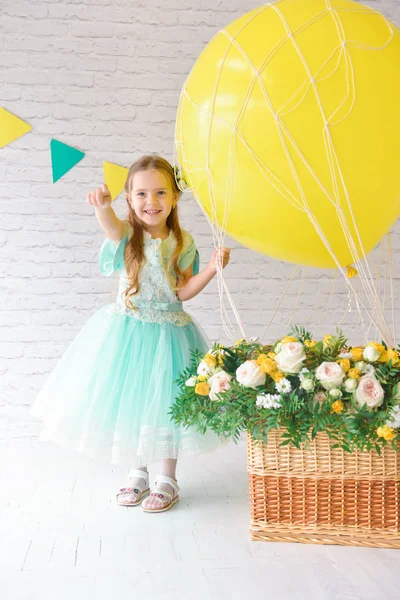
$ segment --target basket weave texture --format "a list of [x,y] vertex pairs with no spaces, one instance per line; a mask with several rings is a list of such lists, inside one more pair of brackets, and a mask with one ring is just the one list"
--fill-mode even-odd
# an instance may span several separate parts
[[382,449],[380,457],[375,451],[367,452],[354,451],[350,454],[338,448],[332,448],[332,443],[325,433],[319,433],[309,446],[298,449],[291,445],[281,446],[283,430],[271,430],[268,435],[268,443],[256,443],[248,434],[247,441],[247,458],[251,519],[250,533],[253,540],[400,548],[400,454],[388,445]]

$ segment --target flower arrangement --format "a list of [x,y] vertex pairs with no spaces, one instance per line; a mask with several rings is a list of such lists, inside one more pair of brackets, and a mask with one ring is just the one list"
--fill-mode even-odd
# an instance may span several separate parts
[[267,442],[268,431],[277,428],[284,429],[282,445],[293,444],[297,447],[315,437],[318,432],[324,431],[333,441],[332,447],[340,447],[349,453],[355,449],[380,452],[381,447],[390,442],[395,450],[400,437],[400,356],[397,350],[388,348],[384,343],[370,342],[366,346],[350,347],[340,331],[317,342],[305,328],[295,327],[290,334],[272,345],[263,345],[258,339],[240,340],[230,348],[215,343],[205,356],[194,353],[191,367],[182,373],[178,381],[181,392],[171,408],[171,418],[177,426],[194,426],[203,433],[209,428],[222,437],[237,441],[242,431],[247,431],[255,441]]

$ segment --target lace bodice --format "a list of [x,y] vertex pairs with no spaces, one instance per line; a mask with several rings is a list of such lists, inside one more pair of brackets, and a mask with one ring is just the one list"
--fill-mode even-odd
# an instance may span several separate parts
[[[137,310],[128,309],[125,305],[124,291],[130,286],[124,262],[124,254],[125,248],[132,234],[132,230],[129,224],[125,222],[125,230],[123,238],[117,244],[106,238],[101,248],[99,258],[99,266],[102,273],[107,276],[119,271],[120,279],[116,304],[109,307],[110,311],[146,321],[161,323],[167,322],[182,326],[186,325],[192,321],[191,317],[183,311],[181,302],[173,289],[176,283],[176,278],[173,273],[167,273],[168,262],[176,246],[176,240],[172,230],[166,239],[154,238],[144,230],[144,252],[146,260],[139,273],[139,291],[131,301]],[[180,268],[185,271],[192,263],[194,275],[198,272],[198,254],[192,236],[187,232],[183,230],[184,244],[179,261]]]

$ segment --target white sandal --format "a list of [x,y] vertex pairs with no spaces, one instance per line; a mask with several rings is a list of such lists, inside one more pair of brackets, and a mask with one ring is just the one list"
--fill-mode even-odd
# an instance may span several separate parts
[[[133,487],[124,487],[120,489],[116,496],[116,500],[119,505],[124,506],[136,506],[140,504],[144,498],[148,496],[150,492],[149,483],[149,473],[145,471],[137,469],[132,469],[129,474],[128,478],[140,478],[145,480],[145,489],[137,485]],[[123,496],[129,496],[135,495],[135,500],[124,501],[120,498]]]
[[179,493],[180,489],[178,484],[176,480],[168,476],[163,475],[159,475],[155,482],[155,486],[157,486],[157,483],[166,483],[170,485],[173,490],[173,494],[163,490],[158,491],[154,490],[151,492],[149,497],[156,497],[158,502],[160,503],[160,508],[150,508],[146,507],[146,503],[142,503],[142,509],[146,512],[156,513],[168,511],[173,506],[179,501]]

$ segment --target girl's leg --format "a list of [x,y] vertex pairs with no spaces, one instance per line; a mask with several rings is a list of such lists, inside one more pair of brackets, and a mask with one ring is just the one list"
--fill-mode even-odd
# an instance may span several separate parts
[[[177,459],[164,459],[161,466],[160,475],[165,475],[170,477],[176,481],[176,475]],[[161,483],[156,487],[159,487],[170,493],[174,492],[172,488],[169,484]]]
[[[176,481],[176,475],[177,459],[164,459],[161,464],[160,475],[164,475],[169,477]],[[172,486],[167,483],[162,482],[158,482],[154,490],[161,493],[166,492],[172,496],[176,495],[176,493],[172,487]],[[145,501],[145,507],[149,509],[156,509],[160,507],[160,500],[155,496],[148,496]]]
[[[147,466],[145,467],[135,467],[129,472],[128,477],[129,481],[135,486],[138,485],[138,486],[143,488],[148,481],[149,474],[148,471]],[[134,472],[137,471],[143,471],[143,477],[139,477],[137,473]]]
[[[138,467],[132,468],[128,475],[127,483],[124,487],[120,489],[117,495],[117,499],[118,503],[126,505],[134,505],[141,500],[140,499],[143,492],[148,493],[149,483],[149,476],[147,467],[140,466]],[[143,472],[143,477],[140,476],[140,472]]]

